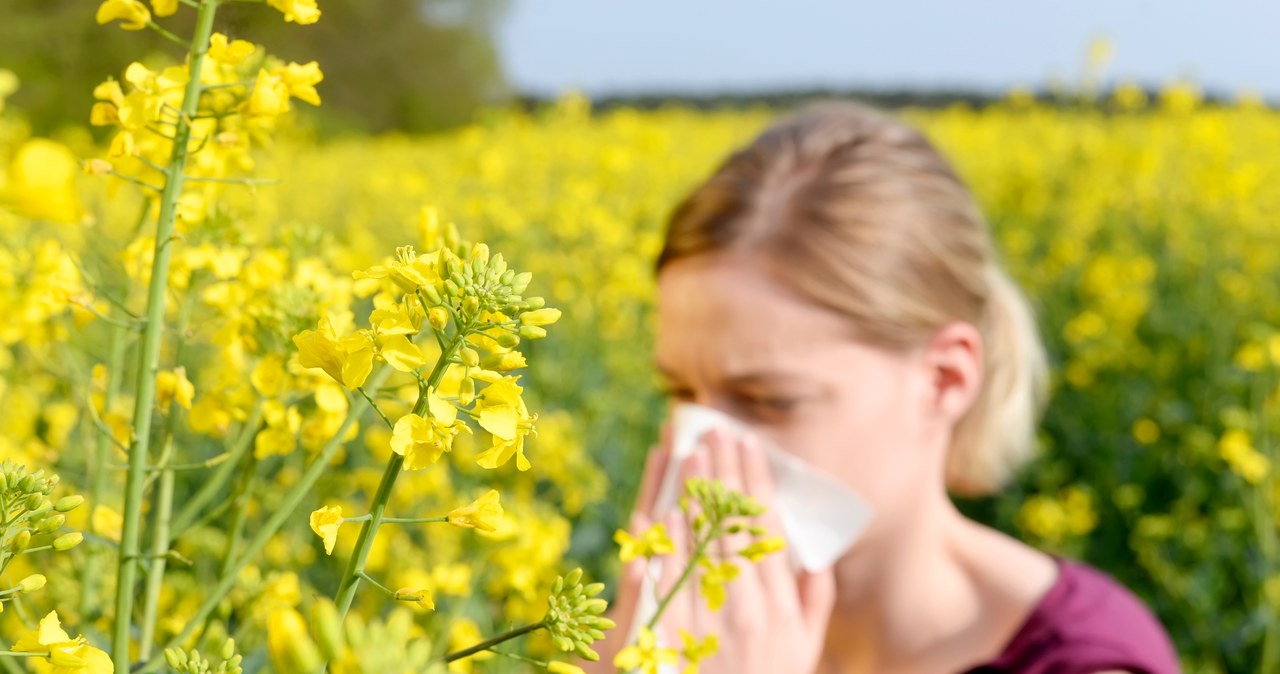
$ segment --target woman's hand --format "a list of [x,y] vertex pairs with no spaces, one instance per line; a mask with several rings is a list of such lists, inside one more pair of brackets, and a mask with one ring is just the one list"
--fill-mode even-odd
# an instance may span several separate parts
[[[612,663],[615,655],[625,646],[624,642],[631,631],[647,568],[647,558],[640,557],[625,565],[619,580],[618,590],[607,615],[618,625],[606,633],[605,639],[593,646],[601,656],[598,662],[583,662],[582,667],[589,674],[616,673],[617,669]],[[654,524],[653,507],[671,456],[671,440],[670,421],[662,427],[659,446],[651,450],[647,457],[640,488],[629,526],[630,533],[637,536],[646,531]]]
[[[778,672],[811,673],[817,667],[824,647],[827,625],[835,599],[835,582],[831,569],[815,574],[792,571],[786,553],[774,553],[754,564],[736,554],[752,540],[747,533],[725,536],[707,551],[713,562],[732,559],[741,573],[727,585],[726,603],[717,611],[711,611],[698,591],[696,573],[675,597],[659,625],[666,646],[679,648],[682,644],[681,629],[700,639],[715,633],[719,643],[717,652],[698,667],[701,674],[774,674]],[[720,480],[729,488],[743,492],[768,508],[753,524],[764,526],[770,535],[782,535],[783,529],[775,509],[774,484],[762,445],[752,437],[736,440],[718,430],[704,436],[705,451],[696,451],[682,466],[681,482],[696,477]],[[691,552],[690,527],[678,510],[667,520],[667,528],[675,543],[676,553],[663,559],[663,577],[658,585],[664,596],[686,565]]]

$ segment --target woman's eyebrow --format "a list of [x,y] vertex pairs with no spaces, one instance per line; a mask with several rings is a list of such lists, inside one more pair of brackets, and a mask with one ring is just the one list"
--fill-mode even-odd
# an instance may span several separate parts
[[739,385],[750,384],[803,384],[805,379],[794,374],[778,370],[759,370],[732,374],[724,379],[726,383]]

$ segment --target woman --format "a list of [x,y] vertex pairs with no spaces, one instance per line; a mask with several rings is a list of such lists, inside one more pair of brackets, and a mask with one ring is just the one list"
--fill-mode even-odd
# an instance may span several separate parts
[[[1029,455],[1045,386],[1045,361],[1030,311],[1017,289],[997,264],[986,224],[966,187],[943,157],[916,130],[862,105],[825,101],[781,120],[728,160],[673,211],[660,259],[657,361],[674,399],[716,407],[863,495],[876,510],[870,527],[832,569],[794,575],[782,554],[743,568],[722,611],[709,613],[695,600],[675,603],[660,626],[673,642],[677,629],[719,636],[720,650],[699,671],[740,674],[789,672],[864,673],[1171,674],[1179,670],[1168,637],[1149,611],[1123,587],[1086,565],[1048,555],[960,515],[947,493],[980,494],[996,490]],[[703,451],[683,463],[682,475],[718,478],[768,504],[773,486],[758,442],[711,434]],[[643,570],[635,563],[625,571],[614,613],[619,622],[597,671],[609,671],[638,595]],[[643,532],[652,522],[651,504],[670,452],[665,444],[650,455],[632,529]],[[685,523],[671,519],[668,531],[688,530]],[[779,532],[777,520],[762,523]]]

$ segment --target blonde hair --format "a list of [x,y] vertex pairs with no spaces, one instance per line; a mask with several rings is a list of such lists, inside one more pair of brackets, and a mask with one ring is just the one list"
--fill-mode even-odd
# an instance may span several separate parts
[[682,201],[670,216],[657,270],[677,259],[718,250],[751,249],[765,256],[774,275],[806,297],[847,317],[864,341],[884,348],[907,348],[924,343],[944,325],[958,319],[978,327],[984,342],[984,378],[976,400],[954,430],[946,468],[947,488],[969,496],[997,490],[1033,452],[1037,421],[1046,397],[1046,361],[1030,306],[996,260],[988,227],[969,191],[944,157],[916,129],[857,102],[816,102],[774,123],[746,147],[730,155],[714,173]]

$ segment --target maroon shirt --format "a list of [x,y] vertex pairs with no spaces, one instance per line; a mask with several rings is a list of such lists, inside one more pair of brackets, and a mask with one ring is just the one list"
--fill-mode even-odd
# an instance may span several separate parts
[[969,670],[966,674],[1091,674],[1111,670],[1127,671],[1136,674],[1179,674],[1180,670],[1172,644],[1158,620],[1130,591],[1105,574],[1083,563],[1059,558],[1059,577],[1000,655],[992,662]]

